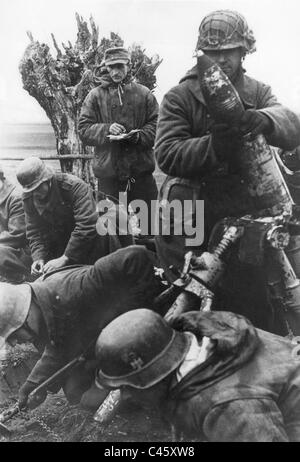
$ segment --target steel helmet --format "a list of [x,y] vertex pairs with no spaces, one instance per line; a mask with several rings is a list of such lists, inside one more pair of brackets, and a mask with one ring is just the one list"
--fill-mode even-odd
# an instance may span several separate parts
[[202,21],[200,25],[197,45],[196,50],[218,50],[231,49],[241,47],[247,53],[251,53],[255,51],[255,39],[252,31],[249,27],[243,15],[235,11],[229,10],[217,10],[207,15]]
[[11,334],[22,326],[26,319],[29,311],[31,300],[31,288],[29,284],[12,285],[8,283],[0,282],[0,350],[7,339]]
[[54,173],[42,160],[37,157],[29,157],[21,162],[18,167],[16,175],[19,182],[22,186],[24,192],[30,192],[34,190],[42,183],[49,180],[53,177]]
[[159,382],[177,368],[184,358],[191,343],[191,334],[178,332],[171,328],[160,315],[150,310],[142,308],[123,314],[112,321],[101,333],[96,343],[96,356],[102,368],[97,372],[97,381],[101,386],[115,388],[125,385],[140,389],[148,388]]

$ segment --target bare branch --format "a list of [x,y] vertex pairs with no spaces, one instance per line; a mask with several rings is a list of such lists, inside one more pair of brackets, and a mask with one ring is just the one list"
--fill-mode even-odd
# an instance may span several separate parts
[[89,49],[91,45],[91,34],[89,31],[88,27],[87,22],[84,21],[82,17],[81,17],[76,13],[77,24],[78,30],[76,43],[75,47],[79,50],[83,52],[89,50]]
[[100,28],[96,27],[93,17],[91,15],[90,19],[90,23],[92,31],[92,48],[95,49],[97,48],[98,44],[99,33],[99,29]]
[[32,43],[33,41],[34,43],[34,39],[31,31],[27,31],[27,33],[26,31],[27,35]]
[[78,30],[79,28],[80,30],[81,24],[82,17],[81,19],[79,15],[76,11],[75,15],[77,23]]
[[53,33],[51,33],[52,40],[55,48],[57,52],[57,57],[60,58],[61,58],[62,54],[62,53],[57,43]]

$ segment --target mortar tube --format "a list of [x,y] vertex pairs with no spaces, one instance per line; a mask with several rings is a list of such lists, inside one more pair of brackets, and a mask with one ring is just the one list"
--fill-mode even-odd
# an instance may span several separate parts
[[[241,173],[241,177],[245,182],[249,195],[253,200],[259,214],[274,216],[284,214],[291,217],[292,211],[293,201],[286,184],[270,148],[267,144],[263,135],[259,135],[252,141],[244,139],[241,144],[240,152],[236,159],[237,165]],[[241,100],[237,91],[226,74],[222,71],[220,67],[204,54],[198,58],[197,63],[198,74],[202,93],[208,109],[215,122],[227,123],[228,125],[239,126],[240,120],[245,110]]]

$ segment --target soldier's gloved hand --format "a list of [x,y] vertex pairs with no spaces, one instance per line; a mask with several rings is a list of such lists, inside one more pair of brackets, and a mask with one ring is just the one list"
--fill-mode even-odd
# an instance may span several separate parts
[[113,135],[120,135],[126,133],[126,130],[124,126],[120,124],[116,123],[114,123],[110,125],[109,129],[109,133]]
[[249,139],[252,140],[259,134],[267,135],[271,132],[273,128],[273,124],[271,120],[268,116],[261,112],[257,110],[251,109],[246,110],[241,118],[240,125],[240,129],[243,135],[249,135]]
[[47,273],[63,267],[67,265],[69,263],[69,259],[67,256],[63,255],[61,257],[51,260],[46,263],[44,267],[44,273]]
[[18,400],[18,405],[20,409],[33,409],[40,405],[46,399],[47,395],[47,391],[37,393],[30,397],[29,396],[32,391],[37,387],[37,384],[27,380],[21,387],[19,391]]
[[31,267],[31,274],[35,275],[36,276],[41,275],[43,273],[44,265],[44,260],[40,259],[35,261],[34,261]]
[[213,124],[211,133],[211,137],[212,145],[217,157],[221,160],[228,159],[232,153],[232,151],[236,149],[241,140],[241,135],[238,127],[234,126],[230,126],[225,123]]
[[34,409],[43,403],[47,397],[47,391],[43,391],[45,392],[34,393],[34,394],[32,397],[30,396],[27,403],[27,408],[31,410]]
[[27,407],[28,397],[31,392],[37,387],[37,384],[34,383],[28,380],[23,384],[19,390],[18,397],[18,405],[20,409],[24,409]]

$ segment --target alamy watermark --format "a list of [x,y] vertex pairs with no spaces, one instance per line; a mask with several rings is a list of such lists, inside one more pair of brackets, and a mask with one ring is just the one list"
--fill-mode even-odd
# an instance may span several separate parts
[[97,223],[97,231],[99,235],[126,235],[131,234],[173,236],[184,236],[186,240],[186,246],[199,246],[203,243],[204,237],[204,200],[187,200],[181,201],[176,199],[171,201],[164,200],[158,201],[151,201],[151,206],[141,199],[134,200],[130,202],[130,209],[132,212],[132,219],[128,219],[127,209],[128,210],[127,194],[121,192],[119,195],[119,204],[114,203],[108,199],[103,199],[99,201],[97,205],[99,216]]

